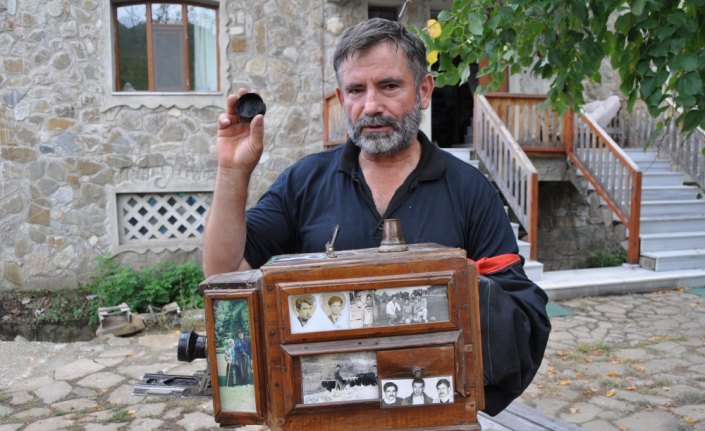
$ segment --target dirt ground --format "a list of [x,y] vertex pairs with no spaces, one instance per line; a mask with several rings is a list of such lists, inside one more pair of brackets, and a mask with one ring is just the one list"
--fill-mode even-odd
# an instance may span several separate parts
[[74,291],[63,291],[59,294],[54,292],[38,291],[29,291],[25,292],[0,292],[0,340],[13,340],[18,334],[31,341],[84,341],[92,339],[95,335],[96,326],[89,321],[88,303],[84,294]]

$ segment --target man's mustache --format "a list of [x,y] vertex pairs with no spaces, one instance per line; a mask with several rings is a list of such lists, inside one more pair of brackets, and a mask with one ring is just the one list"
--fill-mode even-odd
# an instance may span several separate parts
[[364,116],[359,119],[355,124],[355,128],[359,131],[363,128],[368,126],[377,127],[384,127],[388,126],[393,128],[396,131],[398,131],[400,127],[400,123],[392,117],[387,116],[381,115],[369,116]]

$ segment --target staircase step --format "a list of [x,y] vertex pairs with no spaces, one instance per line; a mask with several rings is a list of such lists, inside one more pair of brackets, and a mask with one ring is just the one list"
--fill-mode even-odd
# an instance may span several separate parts
[[512,222],[510,223],[514,233],[515,236],[518,240],[519,234],[519,224],[515,222]]
[[640,249],[642,254],[652,252],[668,251],[699,248],[705,246],[705,231],[699,232],[693,231],[687,232],[662,233],[654,234],[640,234]]
[[538,282],[542,280],[543,276],[543,269],[544,265],[538,261],[530,260],[525,260],[524,266],[524,270],[528,278],[534,282]]
[[646,160],[638,162],[635,162],[640,169],[646,174],[653,172],[672,172],[672,167],[670,161],[661,159],[657,159],[655,160]]
[[523,256],[524,258],[528,260],[530,256],[531,244],[528,242],[520,240],[516,240],[519,247],[519,254]]
[[642,180],[642,186],[674,186],[683,185],[683,174],[676,172],[653,172],[647,175],[643,175]]
[[660,160],[667,160],[659,157],[657,151],[651,150],[646,150],[646,151],[642,148],[621,148],[629,157],[633,161],[638,164],[639,163],[647,161]]
[[705,216],[656,216],[652,217],[641,217],[640,224],[640,234],[648,234],[661,233],[705,231]]
[[640,256],[640,265],[647,269],[651,269],[655,271],[669,271],[699,269],[705,269],[705,248],[681,250],[644,253]]
[[475,160],[471,159],[471,148],[440,148],[443,150],[451,154],[462,161],[479,169],[479,160]]
[[661,201],[664,200],[680,200],[693,199],[697,198],[699,191],[698,187],[694,186],[687,186],[682,185],[678,186],[648,186],[642,187],[642,202],[657,200]]
[[644,217],[659,216],[674,215],[674,214],[686,216],[687,215],[705,215],[705,200],[688,200],[656,201],[646,201],[642,200],[641,209],[641,216]]

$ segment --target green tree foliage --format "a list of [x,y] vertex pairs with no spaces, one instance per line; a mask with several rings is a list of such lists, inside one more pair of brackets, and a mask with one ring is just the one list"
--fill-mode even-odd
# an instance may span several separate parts
[[130,28],[129,28],[118,22],[119,69],[121,82],[121,87],[128,83],[132,86],[134,90],[145,91],[149,89],[148,76],[147,40],[146,35],[146,24],[142,23]]
[[224,340],[228,338],[234,338],[238,330],[243,330],[246,334],[250,334],[249,307],[246,299],[235,299],[233,300],[219,300],[214,304],[215,324],[214,324],[216,340]]
[[638,98],[644,100],[653,117],[665,109],[665,101],[670,98],[682,112],[676,120],[686,133],[705,125],[705,0],[483,0],[455,0],[450,10],[442,11],[438,17],[441,33],[431,31],[434,23],[430,20],[428,28],[414,30],[422,37],[430,52],[438,51],[438,69],[435,73],[437,86],[455,85],[466,81],[470,75],[470,64],[487,61],[478,74],[489,78],[489,85],[477,89],[481,92],[497,88],[503,80],[505,68],[515,74],[528,67],[534,74],[551,82],[547,98],[552,107],[560,113],[569,108],[576,109],[584,103],[583,80],[588,79],[596,83],[601,82],[600,65],[606,57],[621,78],[621,90],[627,98],[630,111]]

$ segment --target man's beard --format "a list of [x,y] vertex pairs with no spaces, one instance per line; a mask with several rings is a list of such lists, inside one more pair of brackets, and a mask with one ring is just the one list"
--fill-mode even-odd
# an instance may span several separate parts
[[[418,96],[414,108],[411,112],[404,114],[400,121],[390,116],[386,116],[379,114],[372,116],[363,115],[357,122],[353,123],[347,114],[344,115],[344,121],[347,132],[353,142],[365,152],[372,155],[389,155],[394,154],[408,147],[417,135],[421,119],[421,110]],[[392,128],[392,131],[384,132],[373,132],[363,133],[363,129],[368,126],[388,126]]]

